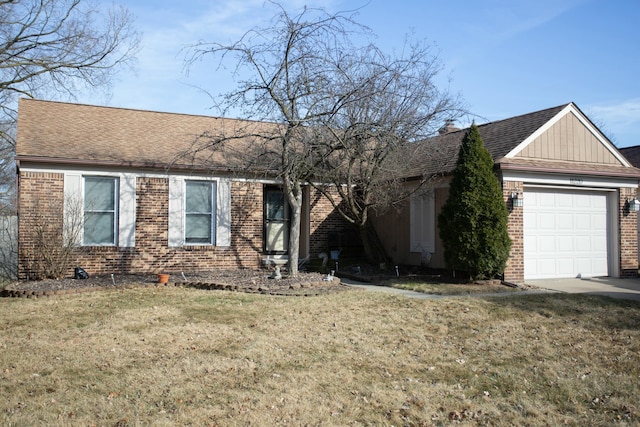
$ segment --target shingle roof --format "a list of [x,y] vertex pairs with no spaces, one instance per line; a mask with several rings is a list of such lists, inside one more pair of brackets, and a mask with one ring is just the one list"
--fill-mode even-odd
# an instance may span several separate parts
[[640,167],[640,145],[636,146],[619,148],[619,150],[624,157],[635,167]]
[[[27,99],[20,99],[16,151],[16,159],[21,161],[65,163],[70,164],[94,164],[108,166],[166,168],[169,164],[173,168],[231,171],[241,170],[267,174],[273,172],[267,156],[261,156],[258,163],[246,164],[247,153],[258,151],[266,153],[265,142],[251,137],[235,138],[221,150],[205,149],[211,140],[205,136],[261,134],[277,128],[274,124],[231,119],[96,106]],[[588,173],[636,176],[638,169],[601,165],[578,165],[565,162],[539,162],[503,158],[507,154],[553,118],[569,104],[559,106],[478,126],[484,145],[501,168],[554,168],[567,171],[578,168]],[[445,134],[416,143],[402,160],[407,177],[448,174],[454,170],[460,146],[467,130],[463,129]],[[629,151],[622,151],[635,164]]]
[[[477,125],[485,147],[496,162],[507,154],[565,108],[568,104],[555,107],[494,122]],[[410,172],[416,176],[424,173],[429,174],[444,174],[452,172],[455,168],[458,154],[463,139],[468,129],[463,129],[434,137],[422,142],[426,147],[423,158],[418,165],[414,165]]]
[[[19,113],[16,149],[16,159],[22,161],[51,161],[65,163],[91,163],[115,166],[130,166],[163,168],[170,164],[176,167],[205,167],[232,170],[229,159],[220,152],[202,149],[210,140],[203,135],[218,135],[221,131],[228,135],[234,135],[240,129],[254,131],[268,127],[273,128],[273,124],[203,116],[167,113],[26,99],[21,99],[19,103]],[[256,142],[247,137],[242,140],[233,140],[239,150],[249,149]]]

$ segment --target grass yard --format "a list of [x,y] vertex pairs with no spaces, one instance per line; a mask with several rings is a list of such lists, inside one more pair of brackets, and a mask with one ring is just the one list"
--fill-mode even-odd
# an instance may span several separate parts
[[0,298],[0,425],[156,426],[315,425],[333,426],[366,425],[425,426],[438,425],[562,425],[601,426],[640,425],[640,303],[576,295],[534,295],[489,299],[463,298],[417,300],[364,291],[352,291],[314,297],[281,297],[179,288],[138,288],[35,299]]
[[407,279],[401,278],[399,279],[393,279],[383,282],[384,285],[400,289],[436,295],[449,295],[454,296],[499,293],[515,292],[523,290],[516,288],[500,284],[484,284],[480,285],[465,283],[450,283],[435,281],[432,282],[418,281],[414,279]]

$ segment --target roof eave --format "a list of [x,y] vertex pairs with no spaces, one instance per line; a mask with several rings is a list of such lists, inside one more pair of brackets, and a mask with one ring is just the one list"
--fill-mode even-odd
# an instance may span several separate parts
[[270,176],[275,174],[275,171],[263,170],[259,170],[249,171],[243,168],[217,167],[210,167],[197,165],[175,164],[169,164],[157,162],[115,161],[90,160],[78,159],[17,155],[15,159],[18,166],[26,164],[44,166],[75,167],[85,167],[91,169],[101,168],[118,169],[134,169],[167,173],[168,172],[176,173],[183,172],[203,172],[223,174],[242,174],[247,177],[264,176]]
[[554,167],[551,165],[539,166],[515,164],[497,162],[495,165],[500,170],[516,171],[544,173],[582,175],[601,176],[628,178],[634,178],[640,180],[640,170],[636,168],[625,168],[626,170],[612,171],[614,170],[590,170],[578,168]]

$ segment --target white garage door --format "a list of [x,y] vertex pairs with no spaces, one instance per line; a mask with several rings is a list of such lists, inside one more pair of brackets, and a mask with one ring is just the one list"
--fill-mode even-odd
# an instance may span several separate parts
[[569,191],[554,189],[527,189],[524,194],[524,239],[525,279],[580,277],[608,276],[607,229],[607,193],[592,191]]

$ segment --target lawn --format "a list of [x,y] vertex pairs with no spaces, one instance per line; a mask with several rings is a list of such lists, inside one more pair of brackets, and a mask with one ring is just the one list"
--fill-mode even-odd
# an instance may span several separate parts
[[477,284],[469,283],[450,283],[439,281],[424,281],[408,278],[399,278],[397,279],[392,279],[381,282],[382,285],[418,292],[436,295],[449,295],[453,296],[516,292],[524,290],[517,287],[512,287],[498,283]]
[[417,300],[365,291],[352,291],[312,297],[283,297],[168,287],[149,287],[32,299],[0,298],[0,424],[4,426],[47,425],[111,426],[240,425],[393,425],[397,426],[444,425],[640,425],[640,303],[576,295],[515,295],[491,299],[459,297],[434,300]]

